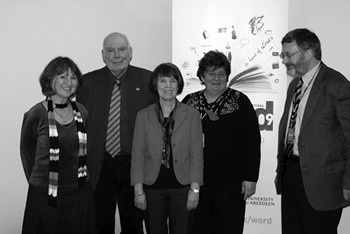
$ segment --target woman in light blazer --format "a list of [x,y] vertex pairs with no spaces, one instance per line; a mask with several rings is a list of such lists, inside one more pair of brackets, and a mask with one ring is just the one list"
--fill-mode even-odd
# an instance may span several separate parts
[[145,211],[146,220],[150,233],[154,234],[172,233],[187,234],[191,223],[192,210],[196,208],[199,198],[199,189],[203,179],[203,158],[202,127],[199,112],[190,106],[180,103],[175,97],[183,91],[184,82],[180,71],[173,63],[162,63],[153,72],[150,83],[151,90],[158,96],[157,102],[140,111],[137,116],[135,126],[132,149],[131,174],[131,183],[134,187],[135,195],[135,206]]

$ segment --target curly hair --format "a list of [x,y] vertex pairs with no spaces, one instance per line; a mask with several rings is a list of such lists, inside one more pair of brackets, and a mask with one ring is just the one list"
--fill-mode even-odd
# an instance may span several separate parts
[[199,66],[197,72],[197,76],[200,80],[202,85],[203,84],[205,83],[202,81],[202,77],[204,77],[204,73],[208,71],[209,70],[215,70],[219,68],[223,68],[225,70],[227,77],[228,78],[231,73],[231,68],[230,63],[228,59],[223,53],[216,50],[212,50],[205,53],[205,54],[203,58],[199,61]]

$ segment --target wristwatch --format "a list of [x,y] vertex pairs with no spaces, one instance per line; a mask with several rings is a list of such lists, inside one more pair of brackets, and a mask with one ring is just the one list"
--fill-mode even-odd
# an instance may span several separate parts
[[198,189],[191,188],[189,189],[195,193],[199,193],[200,190]]

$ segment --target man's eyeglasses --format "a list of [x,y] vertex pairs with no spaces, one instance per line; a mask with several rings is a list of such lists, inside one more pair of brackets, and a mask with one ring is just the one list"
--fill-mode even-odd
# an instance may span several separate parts
[[302,52],[299,50],[291,54],[287,53],[281,53],[280,56],[281,60],[282,59],[286,58],[291,59],[292,57],[293,56],[299,52]]

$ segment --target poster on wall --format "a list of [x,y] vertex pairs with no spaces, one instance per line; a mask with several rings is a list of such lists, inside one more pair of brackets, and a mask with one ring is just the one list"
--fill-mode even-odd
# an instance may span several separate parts
[[231,74],[228,82],[228,86],[244,93],[249,97],[256,111],[258,117],[262,139],[261,146],[262,155],[260,173],[256,194],[246,201],[247,206],[244,233],[248,234],[263,233],[280,233],[280,197],[275,194],[274,181],[276,165],[277,139],[278,125],[284,103],[287,84],[287,78],[285,68],[279,56],[281,49],[281,40],[288,29],[288,0],[219,0],[215,1],[207,0],[175,0],[173,4],[173,46],[172,51],[173,61],[180,69],[185,81],[184,92],[179,96],[179,100],[189,93],[204,89],[197,76],[198,62],[208,50],[217,50],[223,52],[228,58],[231,64]]

